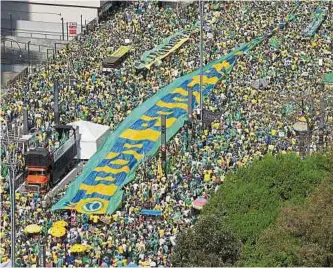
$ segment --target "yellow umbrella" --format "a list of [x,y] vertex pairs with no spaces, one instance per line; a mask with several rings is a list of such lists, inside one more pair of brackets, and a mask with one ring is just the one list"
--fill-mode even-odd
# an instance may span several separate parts
[[24,232],[30,234],[39,233],[42,229],[42,227],[36,224],[31,224],[27,226],[26,226],[24,230]]
[[74,244],[69,250],[71,251],[69,252],[76,253],[84,252],[88,249],[87,246],[80,244]]
[[306,122],[306,118],[303,116],[299,118],[299,121],[302,122]]
[[68,225],[68,223],[63,220],[58,221],[54,222],[52,226],[55,227],[67,227]]
[[57,238],[64,236],[66,233],[66,229],[63,227],[54,226],[52,227],[48,230],[48,233],[54,237],[58,237]]

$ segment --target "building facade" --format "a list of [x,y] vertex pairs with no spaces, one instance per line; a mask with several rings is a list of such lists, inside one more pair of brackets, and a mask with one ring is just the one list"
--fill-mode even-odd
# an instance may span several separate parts
[[21,0],[19,1],[1,1],[1,25],[2,35],[8,35],[24,37],[63,40],[61,39],[67,40],[67,31],[69,41],[75,34],[79,34],[84,28],[86,24],[98,18],[99,15],[108,4],[109,1],[95,0],[89,0],[85,1],[81,0],[74,1],[58,0],[54,1],[48,0]]

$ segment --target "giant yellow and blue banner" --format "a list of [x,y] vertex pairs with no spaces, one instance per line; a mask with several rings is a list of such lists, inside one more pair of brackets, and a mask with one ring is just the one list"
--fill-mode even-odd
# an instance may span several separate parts
[[[134,110],[123,122],[115,132],[106,141],[102,150],[98,152],[89,160],[82,173],[70,186],[66,194],[52,209],[74,209],[81,213],[94,214],[110,214],[114,212],[120,204],[122,199],[122,187],[133,179],[135,175],[135,169],[142,160],[144,156],[151,156],[155,154],[160,146],[161,124],[161,114],[167,114],[167,141],[182,127],[187,117],[188,105],[187,94],[188,96],[188,88],[192,87],[194,97],[193,108],[200,102],[199,86],[200,82],[199,70],[178,79],[166,87],[162,89],[155,95]],[[206,96],[213,88],[220,79],[230,72],[237,57],[261,41],[257,39],[248,44],[244,45],[226,56],[211,63],[204,68],[203,84],[204,82],[203,96]]]
[[[161,144],[161,115],[165,114],[167,118],[167,141],[171,138],[183,125],[188,116],[188,88],[192,88],[194,97],[193,108],[200,103],[199,85],[200,81],[199,69],[194,72],[179,78],[161,90],[134,110],[110,136],[104,145],[102,150],[98,151],[87,163],[82,173],[69,187],[64,197],[52,207],[52,210],[61,209],[72,209],[81,213],[92,214],[112,214],[122,202],[122,187],[134,179],[136,167],[140,164],[144,156],[154,156]],[[210,63],[204,67],[203,80],[203,97],[207,96],[219,80],[223,79],[232,69],[238,57],[250,50],[280,28],[276,27],[271,33],[263,35],[236,49],[225,56]]]

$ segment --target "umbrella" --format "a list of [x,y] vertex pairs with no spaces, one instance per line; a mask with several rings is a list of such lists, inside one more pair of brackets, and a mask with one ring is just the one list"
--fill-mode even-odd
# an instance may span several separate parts
[[293,129],[296,131],[301,132],[307,132],[308,129],[307,124],[308,123],[304,122],[299,121],[301,122],[297,122],[293,125]]
[[42,227],[36,224],[31,224],[27,226],[26,226],[24,230],[24,232],[30,234],[39,233],[42,229]]
[[85,252],[88,248],[87,246],[80,244],[74,244],[73,247],[72,245],[70,249],[69,249],[71,253],[76,253]]
[[48,231],[48,233],[54,237],[58,237],[57,238],[64,236],[66,233],[66,229],[63,227],[58,226],[55,226],[51,227]]
[[67,227],[68,225],[68,223],[63,220],[58,221],[54,222],[52,226],[55,227]]
[[306,118],[303,116],[299,118],[299,121],[302,122],[306,122]]
[[207,201],[208,203],[207,199],[200,197],[198,198],[192,202],[193,209],[194,208],[200,210],[202,209],[205,204],[206,206]]

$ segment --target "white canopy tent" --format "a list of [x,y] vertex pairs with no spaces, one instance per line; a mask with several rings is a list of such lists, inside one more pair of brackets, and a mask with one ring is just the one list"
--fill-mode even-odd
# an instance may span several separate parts
[[78,126],[79,128],[80,139],[79,154],[78,152],[79,159],[89,160],[98,150],[100,150],[104,143],[110,133],[110,128],[107,126],[94,123],[82,120],[80,120],[67,124],[73,126]]

